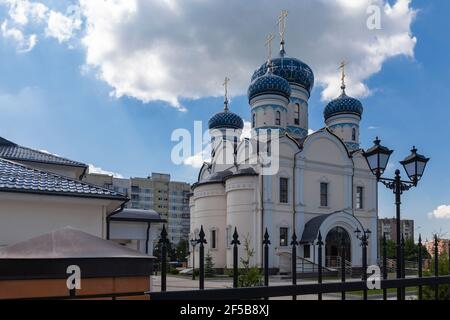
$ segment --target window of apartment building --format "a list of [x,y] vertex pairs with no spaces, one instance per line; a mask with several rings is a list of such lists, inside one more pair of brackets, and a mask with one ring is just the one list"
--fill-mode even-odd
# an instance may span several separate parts
[[304,258],[308,259],[309,257],[310,259],[310,245],[306,244],[308,245],[304,245],[303,247],[304,251]]
[[151,189],[146,189],[145,188],[144,193],[148,194],[151,193]]
[[140,191],[140,190],[139,186],[131,186],[131,192],[134,193],[139,193]]
[[211,247],[212,249],[216,249],[217,247],[216,239],[217,233],[217,231],[213,229],[210,234],[211,240]]
[[288,203],[288,178],[280,178],[280,184],[279,188],[280,196],[280,203]]
[[285,247],[288,246],[288,228],[286,227],[281,227],[280,230],[280,245],[281,247]]
[[363,204],[364,192],[364,188],[360,186],[359,185],[356,189],[356,208],[359,209],[363,209]]
[[139,201],[140,197],[138,196],[140,195],[134,194],[131,195],[131,200],[135,201]]
[[321,183],[320,184],[320,206],[325,207],[329,206],[328,205],[328,183],[323,182]]
[[297,103],[295,106],[295,114],[294,123],[295,125],[299,125],[300,115],[300,105]]

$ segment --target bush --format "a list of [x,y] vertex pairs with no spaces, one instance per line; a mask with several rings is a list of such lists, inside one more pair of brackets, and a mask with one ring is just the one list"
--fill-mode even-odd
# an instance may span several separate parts
[[208,252],[205,258],[205,276],[208,277],[214,277],[215,274],[214,265],[213,259],[210,253]]
[[179,273],[180,272],[176,269],[171,269],[170,272],[170,274],[174,275],[178,275]]
[[250,242],[248,236],[244,240],[244,250],[246,254],[246,258],[241,258],[241,262],[243,266],[239,273],[238,283],[239,287],[247,287],[262,286],[262,276],[261,272],[257,266],[251,266],[251,261],[255,254],[255,250],[250,247]]

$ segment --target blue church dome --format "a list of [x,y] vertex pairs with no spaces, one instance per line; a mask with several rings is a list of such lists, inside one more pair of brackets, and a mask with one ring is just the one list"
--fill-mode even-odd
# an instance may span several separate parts
[[285,79],[281,77],[276,75],[270,71],[265,71],[267,73],[253,80],[249,87],[248,91],[248,95],[249,101],[255,97],[264,94],[275,94],[283,96],[289,99],[291,94],[291,88],[289,84]]
[[[310,94],[314,86],[314,74],[311,68],[306,64],[300,60],[295,58],[285,56],[283,50],[279,57],[272,60],[273,68],[273,73],[278,76],[282,77],[290,83],[298,85],[306,89]],[[264,75],[267,71],[268,67],[268,63],[266,62],[258,69],[254,73],[252,77],[252,81]]]
[[333,116],[340,114],[348,114],[348,113],[357,115],[357,116],[361,117],[363,113],[363,107],[362,103],[358,100],[354,98],[348,96],[343,92],[340,97],[329,102],[325,108],[324,113],[325,120],[326,120]]
[[221,129],[219,128],[228,129],[243,129],[244,125],[244,123],[241,117],[234,113],[229,111],[226,109],[225,111],[215,114],[209,121],[209,129]]

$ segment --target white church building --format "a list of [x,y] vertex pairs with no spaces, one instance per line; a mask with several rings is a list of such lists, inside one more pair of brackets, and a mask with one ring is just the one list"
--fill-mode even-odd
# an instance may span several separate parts
[[[238,139],[244,126],[241,117],[230,111],[226,96],[224,110],[214,115],[209,122],[209,129],[220,134],[214,134],[211,161],[204,164],[199,173],[198,180],[192,187],[193,193],[190,200],[191,214],[191,238],[197,238],[202,225],[206,236],[206,250],[212,257],[216,268],[231,268],[233,261],[231,241],[236,227],[242,245],[246,237],[255,253],[253,264],[263,266],[263,236],[266,228],[270,236],[269,267],[281,273],[291,272],[291,243],[294,230],[298,240],[298,264],[307,263],[318,264],[318,236],[321,235],[324,243],[322,260],[324,265],[332,266],[334,258],[340,257],[343,249],[348,264],[359,268],[362,264],[361,242],[355,235],[356,230],[371,230],[368,247],[368,264],[377,264],[377,179],[370,171],[360,145],[360,123],[363,113],[363,107],[360,101],[346,95],[344,65],[342,65],[342,94],[327,104],[324,110],[324,128],[308,135],[308,102],[314,83],[314,73],[307,64],[286,54],[284,36],[282,36],[280,53],[276,58],[270,59],[254,72],[248,91],[253,136],[267,130],[279,133],[279,169],[272,174],[263,174],[262,161],[250,164],[242,160],[242,154],[247,154],[250,144],[248,139]],[[270,153],[270,143],[262,143],[257,146],[257,159],[262,149]],[[231,152],[234,161],[222,162],[223,152]],[[241,245],[239,255],[245,254]],[[198,254],[194,265],[198,266]]]

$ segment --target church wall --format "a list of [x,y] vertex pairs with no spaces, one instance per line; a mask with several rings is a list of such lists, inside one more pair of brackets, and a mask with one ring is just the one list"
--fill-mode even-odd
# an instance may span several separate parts
[[232,269],[233,263],[233,252],[231,242],[235,228],[237,228],[241,245],[239,252],[239,261],[246,256],[243,247],[247,237],[251,249],[255,250],[255,256],[252,264],[258,265],[258,261],[260,247],[261,225],[260,212],[258,207],[260,191],[258,185],[258,176],[241,176],[227,179],[226,184],[227,205],[226,232],[227,236],[224,240],[224,246],[226,247],[227,267]]
[[[226,264],[225,251],[226,217],[226,201],[225,188],[222,183],[217,183],[213,184],[206,184],[198,186],[195,189],[192,201],[194,202],[193,209],[191,213],[191,233],[194,233],[198,239],[198,234],[202,225],[206,236],[205,255],[209,252],[213,259],[214,264],[216,268],[224,268]],[[212,248],[212,243],[211,238],[213,229],[216,233],[216,248]],[[199,257],[198,250],[200,246],[196,245],[195,263],[198,267]],[[191,266],[192,264],[192,255],[191,257]]]

